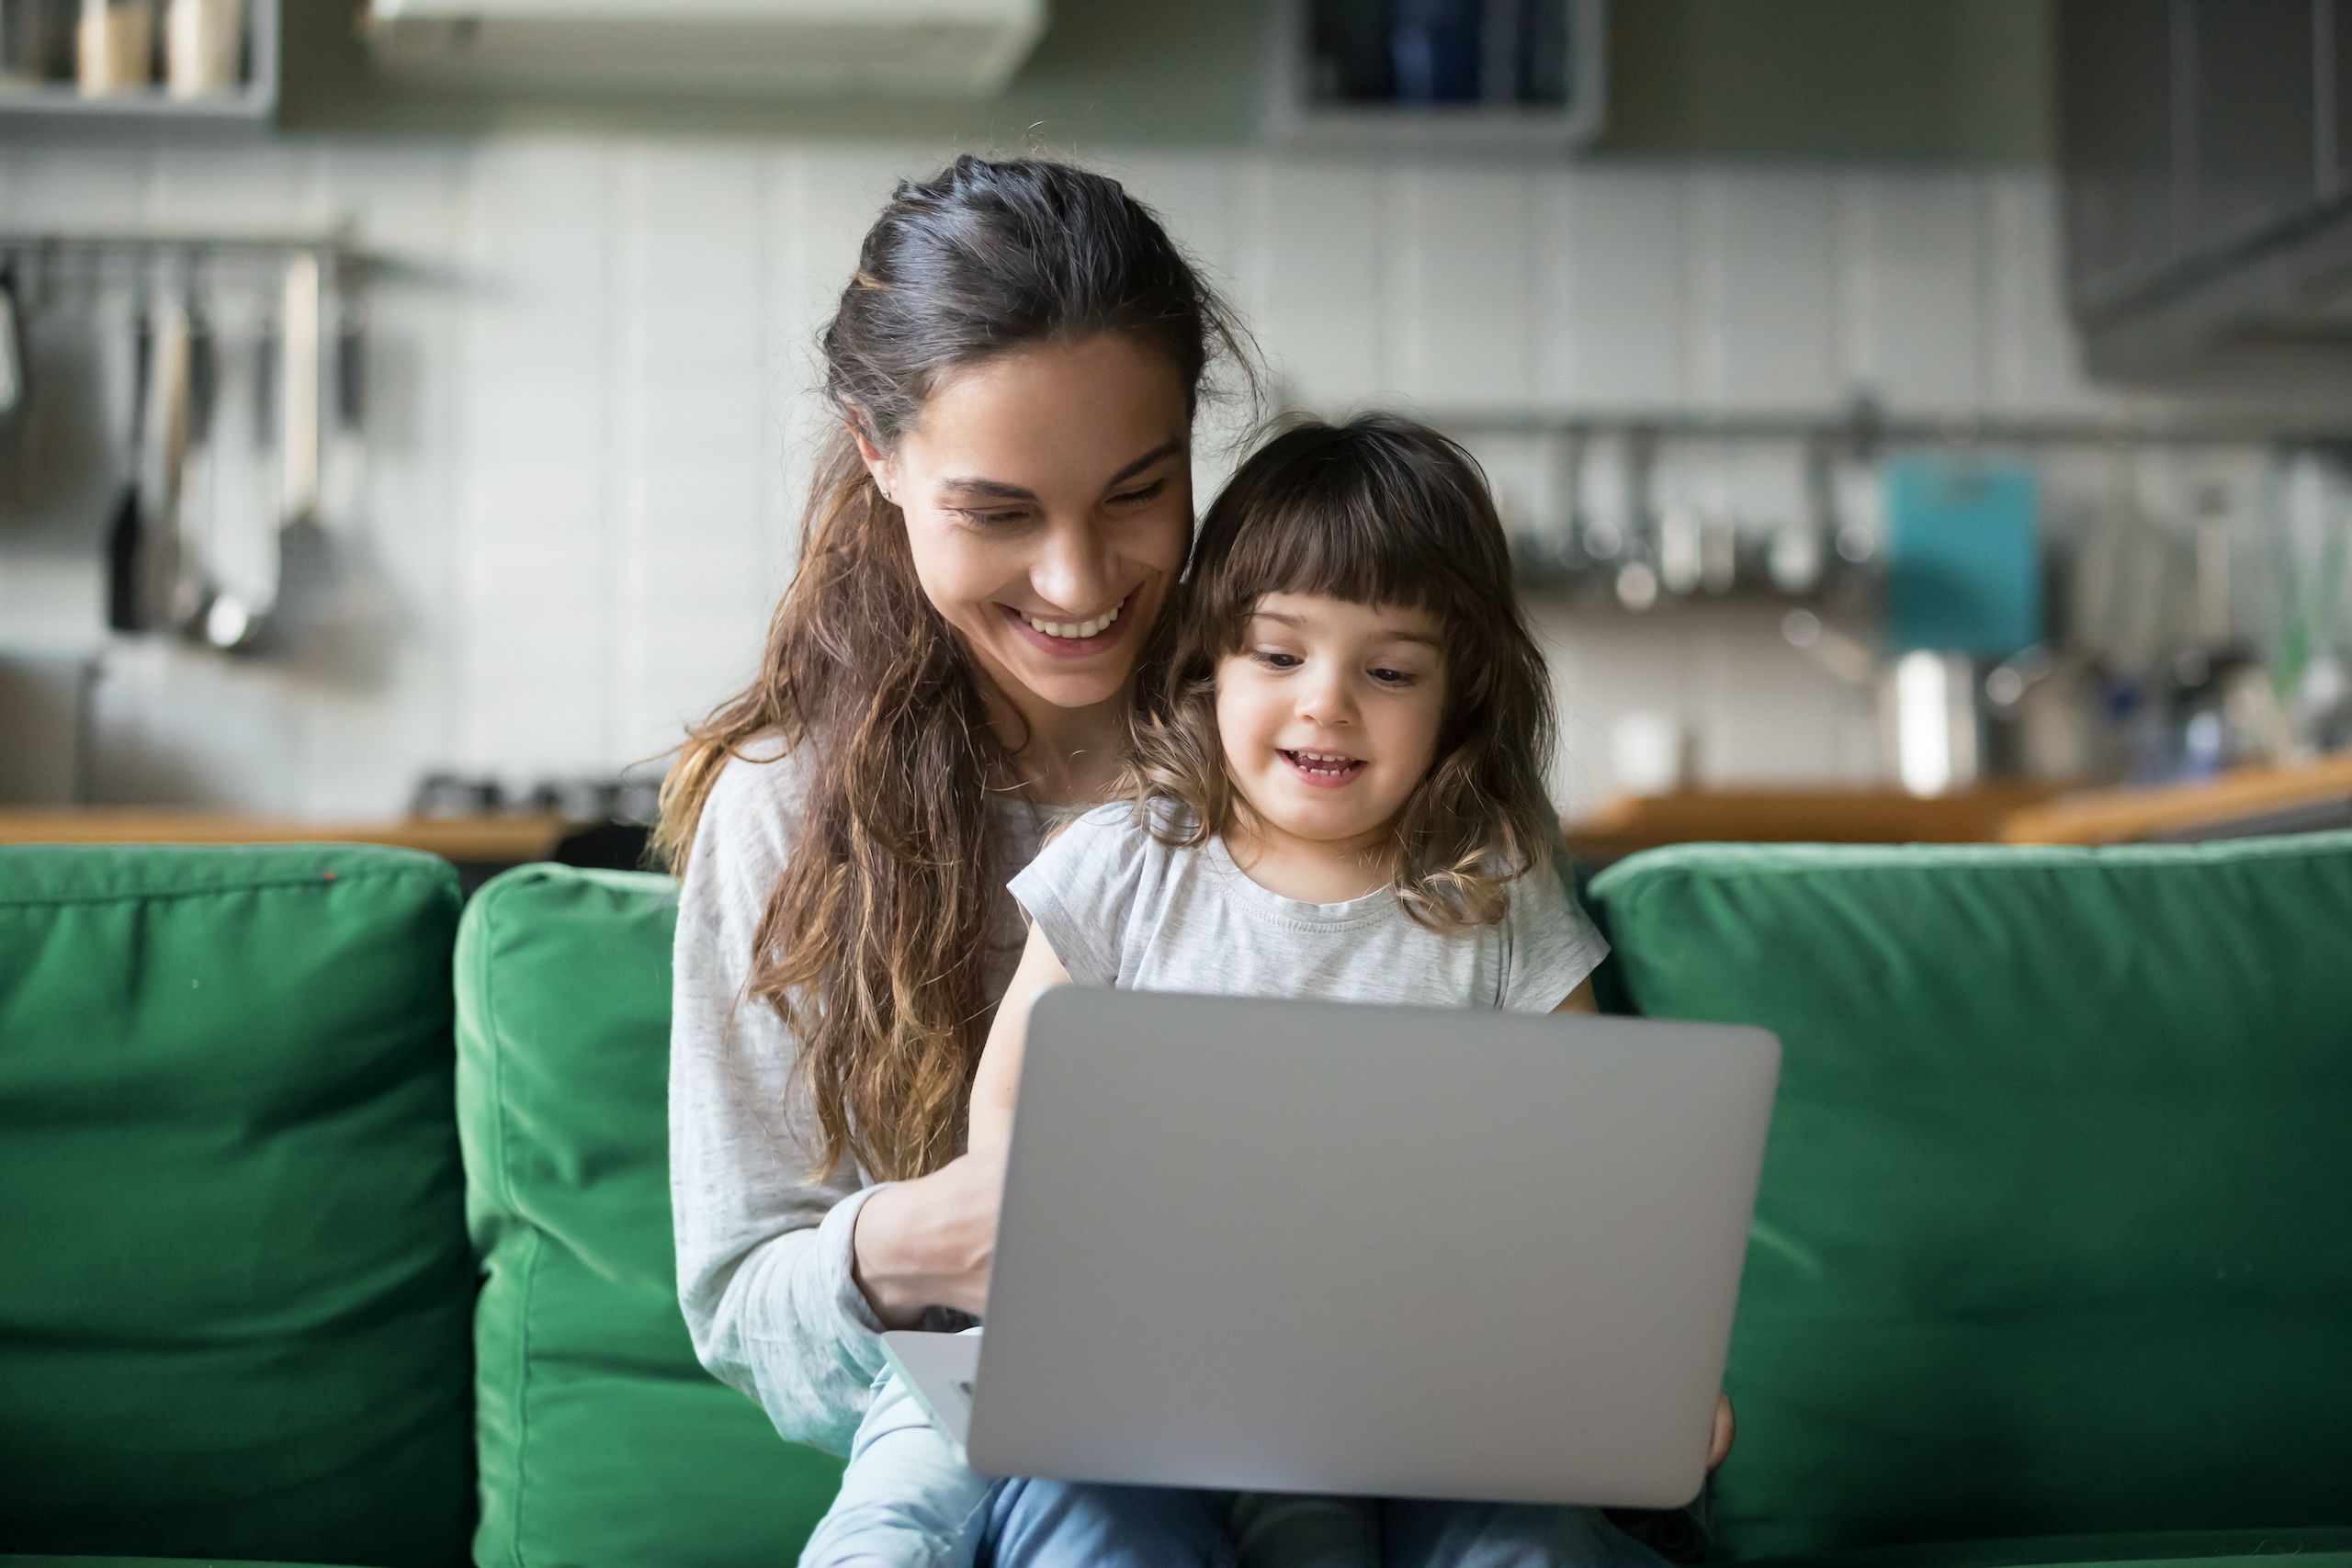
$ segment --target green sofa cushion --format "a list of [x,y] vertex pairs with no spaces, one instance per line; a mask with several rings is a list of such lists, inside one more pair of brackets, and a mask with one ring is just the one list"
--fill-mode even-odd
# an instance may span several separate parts
[[2252,1529],[2352,1525],[2352,844],[2349,835],[2102,851],[1685,847],[1635,856],[1594,881],[1594,903],[1614,942],[1623,999],[1645,1015],[1758,1023],[1781,1035],[1785,1061],[1726,1376],[1741,1433],[1720,1483],[1721,1539],[1740,1558],[1923,1541],[2115,1530]]
[[0,1543],[17,1551],[175,1554],[404,1566],[461,1562],[473,1512],[469,1328],[472,1282],[451,1097],[450,952],[458,913],[458,884],[446,863],[403,851],[345,847],[211,848],[0,848]]
[[2276,1568],[2283,1559],[2301,1568],[2352,1568],[2352,1528],[2289,1530],[2192,1531],[1981,1540],[1871,1549],[1771,1560],[1754,1568],[2045,1568],[2094,1563],[2111,1568],[2135,1564],[2165,1564],[2169,1568]]
[[666,1093],[674,885],[668,877],[535,865],[505,873],[484,886],[468,908],[458,940],[458,1116],[467,1156],[469,1220],[488,1272],[477,1318],[479,1434],[484,1506],[474,1551],[479,1564],[732,1564],[790,1562],[837,1487],[839,1461],[782,1440],[755,1405],[697,1365],[677,1305],[668,1190]]
[[0,1568],[331,1568],[331,1565],[311,1565],[228,1561],[216,1558],[151,1558],[59,1556],[18,1556],[0,1554]]

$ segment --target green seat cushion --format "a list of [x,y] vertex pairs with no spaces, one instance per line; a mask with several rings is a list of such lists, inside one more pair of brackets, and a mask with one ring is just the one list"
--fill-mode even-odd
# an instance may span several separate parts
[[790,1562],[838,1484],[839,1461],[782,1440],[755,1404],[709,1376],[695,1361],[677,1303],[668,1188],[666,1092],[674,884],[664,876],[537,866],[511,870],[485,885],[468,908],[458,943],[458,1105],[468,1169],[468,1215],[488,1273],[476,1325],[483,1514],[474,1549],[479,1564],[775,1564]]
[[216,1558],[151,1558],[67,1556],[19,1556],[0,1554],[0,1568],[330,1568],[330,1565],[312,1565],[260,1562],[246,1561],[232,1562]]
[[450,968],[459,889],[447,863],[406,851],[331,848],[0,848],[0,1545],[18,1551],[194,1555],[363,1564],[461,1562],[473,1514],[469,1328],[473,1283],[453,1114]]
[[1725,1381],[1739,1412],[1739,1444],[1721,1475],[1719,1536],[1733,1556],[1758,1557],[1898,1543],[2084,1532],[2300,1528],[2352,1524],[2352,835],[2098,851],[1689,846],[1635,856],[1594,881],[1594,902],[1615,944],[1623,1001],[1645,1015],[1757,1023],[1781,1034],[1785,1059]]
[[2352,1568],[2352,1528],[2287,1530],[2199,1531],[2084,1535],[1934,1542],[1901,1547],[1856,1550],[1815,1556],[1775,1559],[1757,1568],[2056,1568],[2075,1564],[2100,1564],[2107,1568],[2161,1563],[2172,1568],[2252,1568],[2258,1563],[2276,1568],[2283,1557],[2301,1568]]

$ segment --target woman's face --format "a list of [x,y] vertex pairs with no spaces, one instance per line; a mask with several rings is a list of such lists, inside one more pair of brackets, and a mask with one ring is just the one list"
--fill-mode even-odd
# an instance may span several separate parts
[[904,513],[915,568],[922,591],[1017,706],[1023,692],[1058,709],[1087,708],[1121,697],[1136,654],[1185,558],[1193,520],[1186,388],[1165,356],[1114,334],[1040,345],[999,354],[945,378],[888,455],[865,448],[869,468]]

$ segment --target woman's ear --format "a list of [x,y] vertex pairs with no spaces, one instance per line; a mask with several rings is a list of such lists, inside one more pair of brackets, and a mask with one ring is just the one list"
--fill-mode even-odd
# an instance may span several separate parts
[[874,444],[859,418],[844,416],[844,423],[856,444],[862,460],[886,502],[891,501],[893,477],[888,457]]

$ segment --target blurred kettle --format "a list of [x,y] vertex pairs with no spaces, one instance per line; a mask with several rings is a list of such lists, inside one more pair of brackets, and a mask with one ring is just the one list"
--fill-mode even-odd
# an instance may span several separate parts
[[1877,716],[1881,770],[1908,794],[1923,797],[1951,795],[1976,787],[1984,776],[1986,716],[1976,658],[1966,653],[1911,651],[1883,661],[1863,643],[1826,626],[1809,610],[1794,610],[1782,620],[1783,637],[1847,685],[1871,697]]

